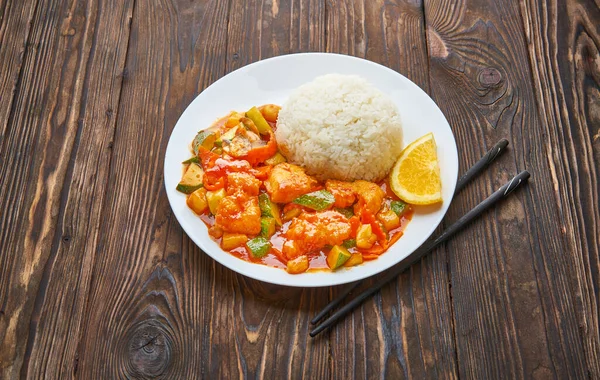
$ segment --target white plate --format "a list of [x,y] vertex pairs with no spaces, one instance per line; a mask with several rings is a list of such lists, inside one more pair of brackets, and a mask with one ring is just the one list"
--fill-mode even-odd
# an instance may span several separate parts
[[[443,218],[452,199],[456,184],[458,171],[458,159],[456,143],[449,124],[440,110],[429,96],[410,80],[391,69],[369,61],[349,56],[323,53],[304,53],[281,56],[257,62],[239,69],[218,80],[206,89],[187,107],[174,128],[167,147],[165,159],[165,185],[170,204],[177,219],[190,238],[205,252],[221,264],[237,272],[252,278],[275,284],[303,287],[329,286],[346,283],[372,276],[394,265],[418,248],[433,232]],[[443,192],[443,202],[441,206],[417,209],[402,238],[379,258],[356,267],[330,272],[320,272],[291,275],[284,270],[246,262],[224,251],[209,237],[206,226],[186,205],[184,195],[175,190],[182,174],[182,162],[190,157],[188,146],[198,131],[206,128],[218,118],[233,110],[246,110],[252,106],[270,103],[282,105],[293,89],[326,73],[356,74],[366,79],[388,95],[397,104],[402,122],[405,145],[429,132],[433,132],[438,146],[438,155],[441,169]]]

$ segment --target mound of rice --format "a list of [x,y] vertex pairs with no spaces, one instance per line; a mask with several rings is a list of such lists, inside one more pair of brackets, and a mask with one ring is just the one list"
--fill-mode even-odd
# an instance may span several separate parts
[[397,108],[387,96],[365,80],[357,76],[351,75],[329,74],[318,78],[297,88],[291,95],[279,113],[276,134],[276,138],[282,152],[290,161],[305,168],[307,172],[321,180],[334,179],[349,181],[360,179],[374,181],[382,179],[388,174],[402,150],[402,131]]

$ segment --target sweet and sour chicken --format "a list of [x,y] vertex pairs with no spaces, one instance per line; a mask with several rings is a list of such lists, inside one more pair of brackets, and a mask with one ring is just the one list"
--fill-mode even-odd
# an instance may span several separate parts
[[254,107],[244,113],[233,112],[205,130],[199,132],[192,143],[194,156],[185,162],[186,170],[177,189],[188,196],[187,203],[190,209],[200,216],[209,228],[209,234],[227,251],[246,261],[284,268],[290,273],[302,273],[308,270],[335,270],[360,264],[365,260],[373,260],[386,251],[401,235],[412,214],[411,207],[397,199],[387,188],[385,183],[376,183],[359,180],[352,182],[329,180],[321,183],[299,166],[287,162],[286,158],[278,149],[274,134],[279,106],[266,105],[258,108]]

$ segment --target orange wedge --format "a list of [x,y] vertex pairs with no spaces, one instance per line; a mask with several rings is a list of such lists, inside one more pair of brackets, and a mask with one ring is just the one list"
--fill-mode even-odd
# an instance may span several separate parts
[[393,192],[401,199],[409,204],[420,205],[427,205],[437,203],[442,201],[440,170],[437,158],[437,148],[433,134],[431,133],[425,135],[408,145],[402,152],[390,174],[390,186]]

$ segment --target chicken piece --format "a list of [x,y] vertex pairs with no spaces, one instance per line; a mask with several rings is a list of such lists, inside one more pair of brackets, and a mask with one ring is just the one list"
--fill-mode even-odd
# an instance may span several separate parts
[[354,191],[353,185],[352,183],[334,180],[327,180],[325,184],[326,189],[334,195],[335,201],[334,206],[340,208],[345,208],[350,206],[356,201],[356,197]]
[[[358,180],[352,183],[353,189],[360,199],[364,201],[366,208],[370,213],[374,215],[378,212],[382,205],[385,194],[381,187],[374,183],[362,180]],[[355,205],[355,214],[359,214],[359,210],[356,209],[359,205]]]
[[215,226],[220,227],[224,232],[235,233],[241,233],[249,235],[256,235],[260,233],[261,229],[261,211],[259,207],[257,196],[251,196],[242,192],[238,192],[233,195],[225,196],[219,203],[215,219]]
[[284,236],[287,240],[283,246],[283,254],[290,260],[307,253],[321,248],[328,244],[331,245],[340,245],[345,240],[349,238],[351,233],[351,226],[349,220],[337,211],[329,210],[315,213],[310,213],[306,212],[295,218],[294,218]]
[[279,203],[289,203],[301,195],[311,192],[317,184],[316,180],[306,174],[303,168],[292,164],[282,163],[275,166],[271,171],[268,178],[264,183],[267,191],[274,202]]
[[249,196],[256,196],[259,194],[259,190],[261,182],[252,175],[247,173],[240,172],[238,173],[234,172],[227,175],[227,195],[233,195],[239,193],[243,193]]

